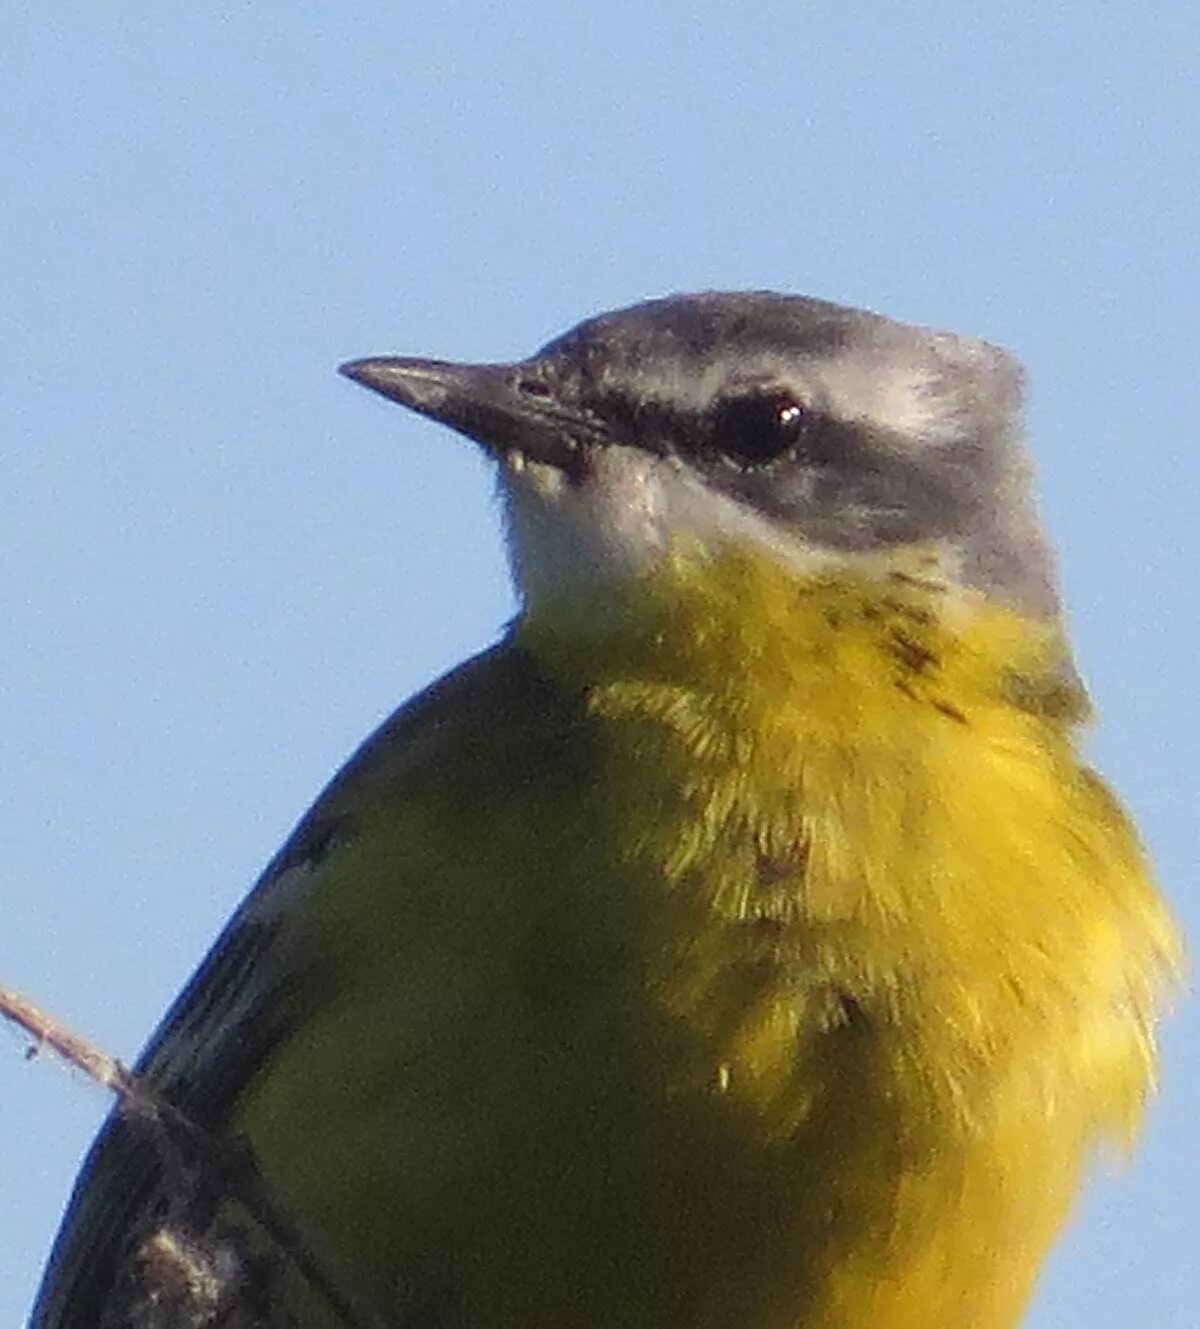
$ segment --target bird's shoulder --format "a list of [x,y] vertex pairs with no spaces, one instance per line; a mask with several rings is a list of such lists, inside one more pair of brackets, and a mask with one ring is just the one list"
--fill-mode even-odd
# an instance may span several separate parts
[[[307,893],[327,885],[323,865],[342,837],[353,833],[357,807],[384,797],[395,798],[400,814],[405,791],[440,763],[448,746],[470,747],[473,735],[501,720],[506,712],[530,714],[544,706],[549,688],[528,656],[506,639],[454,669],[401,706],[366,739],[327,785],[262,873],[165,1016],[137,1062],[137,1072],[155,1095],[179,1110],[200,1129],[218,1136],[240,1094],[312,1001],[320,999],[321,975],[295,971],[295,954],[278,944],[290,911]],[[164,1174],[179,1171],[176,1145],[155,1125],[118,1104],[102,1128],[83,1165],[46,1270],[30,1321],[30,1329],[76,1329],[137,1324],[117,1308],[120,1285],[129,1278],[129,1261],[139,1241],[158,1228],[173,1200]]]

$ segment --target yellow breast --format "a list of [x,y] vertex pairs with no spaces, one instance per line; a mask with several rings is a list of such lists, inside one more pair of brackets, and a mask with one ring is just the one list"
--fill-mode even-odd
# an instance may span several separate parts
[[[1153,1071],[1151,1023],[1177,944],[1126,819],[1072,746],[1084,706],[1053,628],[954,597],[900,566],[800,579],[769,560],[736,554],[718,563],[682,555],[602,626],[531,618],[484,668],[455,715],[431,716],[401,755],[383,751],[357,775],[352,829],[293,928],[297,955],[320,956],[336,996],[291,1038],[242,1104],[238,1123],[297,1210],[327,1229],[388,1305],[451,1307],[467,1326],[686,1326],[690,1329],[925,1329],[932,1325],[1011,1326],[1097,1138],[1132,1131]],[[537,677],[536,705],[511,680]]]

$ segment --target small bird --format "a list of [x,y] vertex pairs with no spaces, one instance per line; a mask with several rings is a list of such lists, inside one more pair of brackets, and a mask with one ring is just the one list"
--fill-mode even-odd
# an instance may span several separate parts
[[[755,291],[672,296],[589,319],[523,361],[476,365],[383,356],[343,365],[347,377],[472,439],[495,464],[520,612],[501,640],[401,707],[337,774],[264,873],[150,1041],[138,1068],[148,1088],[251,1170],[373,1324],[421,1329],[1005,1329],[1016,1324],[1098,1144],[1132,1139],[1155,1074],[1154,1026],[1179,964],[1180,943],[1127,816],[1078,751],[1089,708],[1065,634],[1051,551],[1036,512],[1022,434],[1020,368],[998,347],[814,299]],[[350,1323],[191,1137],[117,1109],[86,1161],[33,1312],[33,1329],[237,1329]]]

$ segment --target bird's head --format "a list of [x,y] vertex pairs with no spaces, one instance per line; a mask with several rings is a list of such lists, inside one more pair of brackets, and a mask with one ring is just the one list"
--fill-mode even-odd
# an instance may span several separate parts
[[676,295],[588,319],[523,361],[476,365],[393,357],[369,358],[342,366],[347,376],[477,441],[499,464],[515,578],[526,604],[532,608],[650,572],[681,542],[712,553],[747,545],[799,570],[873,566],[915,548],[930,551],[945,581],[1038,617],[1053,617],[1059,609],[1051,557],[1034,508],[1021,427],[1021,373],[1014,359],[993,345],[814,299],[759,292]]

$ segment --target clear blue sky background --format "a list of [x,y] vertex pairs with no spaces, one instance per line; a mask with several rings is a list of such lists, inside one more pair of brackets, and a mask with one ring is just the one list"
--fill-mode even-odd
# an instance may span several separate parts
[[[674,289],[761,286],[819,294],[1002,341],[1027,362],[1045,511],[1059,543],[1080,656],[1102,712],[1092,751],[1140,817],[1167,890],[1198,936],[1197,852],[1198,277],[1200,13],[1193,3],[971,3],[445,4],[270,2],[187,6],[94,0],[82,5],[13,5],[6,14],[0,59],[3,444],[0,448],[0,972],[118,1053],[132,1056],[225,917],[312,796],[359,738],[410,692],[494,636],[512,608],[485,468],[466,445],[335,377],[339,360],[388,351],[485,358],[520,354],[587,313]],[[1131,1171],[1098,1180],[1046,1274],[1029,1325],[1193,1329],[1200,1322],[1197,1008],[1186,1003],[1166,1033],[1165,1091]],[[18,1038],[0,1033],[0,1326],[20,1324],[78,1161],[106,1105],[100,1093],[52,1064],[23,1062]]]

